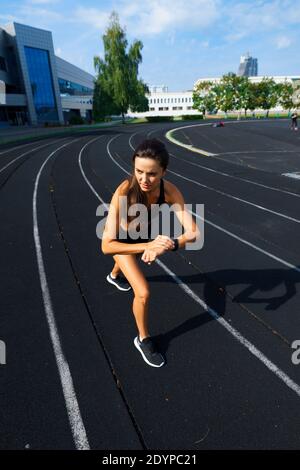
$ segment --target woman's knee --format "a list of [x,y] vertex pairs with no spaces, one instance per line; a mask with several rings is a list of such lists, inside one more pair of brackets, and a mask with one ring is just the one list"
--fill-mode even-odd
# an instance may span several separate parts
[[134,294],[136,299],[144,304],[148,302],[150,297],[150,291],[147,285],[145,287],[134,290]]

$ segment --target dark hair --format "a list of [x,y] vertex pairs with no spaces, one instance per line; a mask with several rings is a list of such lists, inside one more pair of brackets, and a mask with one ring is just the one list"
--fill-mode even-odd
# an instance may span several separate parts
[[164,144],[160,140],[153,138],[155,139],[147,139],[140,143],[135,150],[132,158],[133,168],[131,176],[128,179],[130,184],[127,195],[128,201],[129,206],[136,203],[141,203],[147,206],[147,197],[140,188],[135,176],[134,167],[135,159],[136,157],[145,158],[149,158],[157,161],[163,170],[167,168],[169,161],[169,155],[167,150]]

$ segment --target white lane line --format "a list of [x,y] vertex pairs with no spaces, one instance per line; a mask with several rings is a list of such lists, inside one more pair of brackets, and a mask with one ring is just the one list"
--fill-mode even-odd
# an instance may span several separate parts
[[188,295],[196,302],[220,324],[243,346],[249,350],[249,352],[259,360],[272,372],[300,397],[300,386],[270,360],[238,331],[234,328],[214,310],[207,305],[195,292],[191,289],[173,272],[163,263],[158,258],[156,262],[166,273],[170,275],[183,291]]
[[206,218],[204,219],[200,216],[192,211],[190,212],[197,218],[198,218],[208,224],[221,231],[231,237],[265,255],[286,266],[291,269],[295,270],[295,271],[300,273],[300,268],[276,256],[269,252],[262,249],[256,245],[249,242],[245,240],[231,232],[217,225],[210,221]]
[[[197,147],[195,147],[191,144],[185,144],[181,142],[174,138],[172,134],[176,131],[183,129],[186,127],[194,127],[199,126],[198,123],[197,125],[180,127],[175,129],[169,130],[165,135],[166,138],[174,144],[189,150],[195,153],[197,153],[206,156],[213,157],[217,155],[217,154],[209,152],[206,151]],[[207,126],[211,124],[209,124],[201,124],[201,126]]]
[[[276,256],[269,252],[262,249],[256,245],[249,242],[229,231],[208,220],[207,218],[203,219],[197,214],[192,211],[190,212],[196,217],[202,220],[204,220],[204,222],[225,233],[231,237],[236,239],[242,243],[247,245],[256,250],[284,265],[298,272],[300,272],[300,268]],[[120,168],[128,174],[130,174],[129,173],[116,162]],[[176,173],[177,176],[181,178],[186,178],[182,176]],[[109,152],[110,157],[114,160]]]
[[237,197],[216,189],[203,184],[197,181],[184,176],[170,170],[168,170],[168,172],[199,186],[222,195],[223,196],[230,198],[251,206],[263,211],[271,213],[277,216],[288,220],[296,223],[300,223],[300,220],[286,215],[282,213],[274,211],[263,206],[258,205],[249,201]]
[[21,149],[21,148],[31,145],[33,145],[38,142],[31,142],[21,145],[10,148],[4,151],[0,152],[0,155],[10,152],[17,149]]
[[136,135],[139,133],[144,132],[142,131],[138,132],[137,132],[133,134],[132,134],[129,140],[129,144],[133,150],[135,150],[131,144],[131,139]]
[[238,154],[247,154],[266,153],[289,153],[299,153],[299,150],[294,150],[296,151],[290,150],[256,150],[252,151],[240,151],[226,152],[222,152],[215,155],[221,156],[223,155]]
[[109,149],[110,143],[122,134],[117,134],[111,139],[110,140],[107,145],[107,151],[110,156],[110,157],[117,166],[123,171],[129,175],[131,174],[131,173],[124,169],[113,157]]
[[177,156],[171,153],[170,154],[171,156],[178,160],[200,168],[223,176],[242,181],[247,182],[254,185],[282,193],[296,197],[300,198],[300,194],[298,194],[284,190],[259,183],[249,180],[245,178],[239,177],[222,172],[190,161]]
[[[292,390],[300,397],[300,386],[295,382],[283,371],[270,360],[249,341],[214,310],[209,307],[201,298],[172,271],[161,261],[157,259],[156,262],[166,273],[170,275],[183,291],[203,308],[221,325],[243,346],[248,349],[248,351],[260,361],[283,382],[286,386]],[[128,174],[128,172],[118,164],[117,164],[124,172]],[[109,150],[109,144],[108,145],[108,153],[111,159],[111,153]],[[109,143],[116,138],[116,135]],[[115,164],[117,162],[112,158]]]
[[[185,159],[179,158],[172,154],[170,154],[179,160],[184,161],[192,165],[197,166],[204,169],[208,171],[210,171],[235,179],[247,182],[251,184],[275,191],[281,192],[295,197],[300,197],[300,195],[295,193],[276,188],[265,185],[255,182],[252,181],[245,178],[238,177],[225,173],[208,168],[199,164],[194,163],[189,161]],[[220,154],[214,154],[214,158],[223,161],[222,158],[219,158],[218,155],[223,155],[224,153]],[[235,121],[234,122],[230,122],[227,124],[239,123],[241,124],[246,122],[248,121]],[[198,124],[194,126],[194,127],[198,126],[199,127],[206,126],[210,124]],[[168,140],[167,134],[166,132],[165,136]],[[248,122],[257,122],[255,121],[249,121]],[[186,127],[191,127],[193,126],[183,126]],[[173,129],[170,130],[176,130],[177,128]],[[232,153],[234,152],[229,152]],[[236,152],[239,153],[241,152]]]
[[[251,202],[223,192],[217,189],[215,189],[200,183],[197,181],[188,178],[184,176],[174,172],[175,171],[168,170],[169,173],[172,173],[180,178],[186,179],[192,183],[197,184],[197,185],[210,190],[210,191],[214,191],[222,195],[236,200],[255,207],[256,208],[270,213],[299,224],[300,220],[281,213],[282,212],[277,212],[267,208],[263,206],[260,206]],[[209,169],[209,171],[211,171],[215,173],[219,173],[219,172]],[[291,193],[295,196],[300,197],[300,195]],[[130,147],[134,150],[131,144],[129,143]],[[229,176],[231,175],[227,175],[225,176]],[[198,166],[200,165],[195,165]]]
[[6,165],[0,169],[0,173],[3,171],[16,161],[20,159],[22,157],[28,154],[44,147],[48,146],[52,144],[54,144],[59,141],[66,140],[64,139],[58,139],[50,143],[49,142],[46,144],[36,147],[35,148],[28,151],[22,154],[16,158],[11,161]]
[[284,176],[296,179],[300,179],[300,172],[295,172],[293,173],[283,173],[282,176]]
[[70,370],[68,363],[64,355],[57,327],[53,308],[48,284],[45,270],[39,233],[37,209],[37,197],[39,181],[44,167],[50,158],[61,149],[80,139],[76,139],[59,147],[50,154],[44,162],[39,171],[35,181],[33,197],[33,231],[40,281],[43,298],[44,306],[54,352],[66,405],[70,425],[73,437],[77,450],[88,450],[90,448],[76,395]]
[[78,161],[81,173],[87,184],[98,199],[103,203],[105,203],[104,202],[98,195],[96,191],[87,178],[82,166],[82,154],[84,150],[88,145],[97,140],[105,136],[103,135],[101,136],[96,138],[86,143],[82,149],[81,149],[79,154]]

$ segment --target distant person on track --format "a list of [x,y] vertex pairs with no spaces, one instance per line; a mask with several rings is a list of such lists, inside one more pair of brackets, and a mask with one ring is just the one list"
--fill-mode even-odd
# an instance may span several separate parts
[[[200,235],[198,227],[190,213],[184,207],[184,199],[178,188],[172,183],[164,179],[169,160],[169,155],[163,143],[156,139],[149,139],[142,142],[135,150],[132,158],[133,168],[131,176],[118,186],[112,198],[102,239],[102,252],[113,256],[115,263],[111,272],[107,277],[107,281],[120,290],[127,291],[133,289],[134,294],[133,307],[133,312],[138,330],[138,334],[134,340],[134,344],[147,364],[154,367],[162,367],[165,363],[165,359],[158,351],[149,333],[148,326],[148,309],[150,293],[149,286],[138,261],[138,257],[149,266],[158,257],[168,251],[175,251],[179,248],[183,248],[186,243],[195,241]],[[150,240],[151,232],[151,205],[156,204],[161,205],[165,203],[171,205],[176,204],[175,214],[183,229],[183,234],[176,239],[170,237],[166,235],[158,235],[154,240]],[[130,216],[129,209],[136,203],[143,204],[148,219],[137,225],[141,230],[143,224],[147,229],[148,237],[140,237],[136,239],[131,238],[130,226],[133,220]],[[119,217],[123,210],[124,199],[128,206],[126,213],[126,220]],[[121,271],[126,279],[120,277]]]
[[294,111],[291,116],[291,129],[297,131],[298,129],[297,121],[298,117],[298,115],[297,111]]
[[211,124],[213,125],[211,126],[215,128],[218,127],[224,127],[224,122],[220,121],[216,123]]

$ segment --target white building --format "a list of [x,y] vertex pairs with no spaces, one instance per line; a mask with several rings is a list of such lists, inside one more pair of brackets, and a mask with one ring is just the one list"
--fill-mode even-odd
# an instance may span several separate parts
[[193,108],[193,91],[169,92],[167,86],[163,85],[159,86],[149,86],[150,93],[146,95],[149,103],[149,111],[140,113],[130,112],[127,114],[133,117],[166,116],[196,115],[203,114]]

